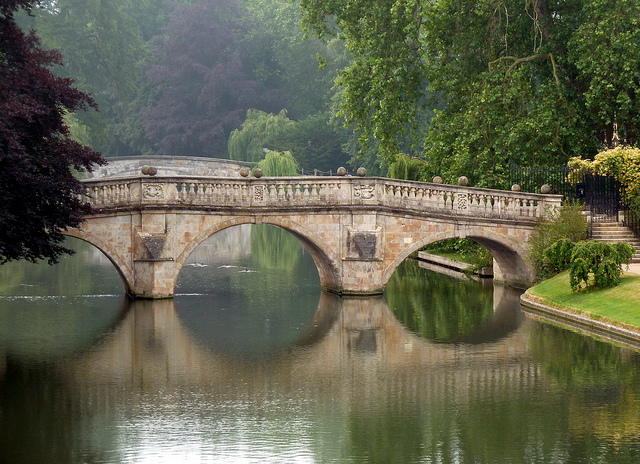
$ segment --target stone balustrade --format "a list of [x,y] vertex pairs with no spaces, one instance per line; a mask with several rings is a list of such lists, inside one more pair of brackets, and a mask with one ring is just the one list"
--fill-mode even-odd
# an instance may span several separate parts
[[160,177],[141,176],[83,180],[86,190],[84,199],[99,210],[149,206],[172,206],[245,209],[250,208],[288,209],[323,208],[331,207],[352,208],[360,206],[389,208],[410,213],[453,214],[484,218],[501,218],[515,220],[530,220],[543,217],[549,209],[560,206],[562,196],[536,194],[380,178],[344,177],[318,177],[312,176],[265,178],[223,178],[180,176]]

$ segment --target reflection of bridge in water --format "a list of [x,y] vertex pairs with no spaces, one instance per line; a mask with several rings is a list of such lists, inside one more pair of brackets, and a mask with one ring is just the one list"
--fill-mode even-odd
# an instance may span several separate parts
[[[307,328],[293,345],[268,358],[239,359],[195,341],[188,327],[184,326],[176,313],[174,300],[134,301],[126,319],[95,347],[77,358],[60,366],[62,376],[72,387],[87,388],[84,393],[99,402],[107,400],[100,395],[136,395],[143,391],[153,392],[177,388],[201,388],[216,392],[245,390],[246,395],[262,395],[266,387],[315,394],[320,391],[332,396],[338,390],[356,388],[354,394],[369,396],[384,395],[384,391],[368,391],[380,376],[389,377],[388,388],[427,389],[433,396],[454,394],[464,399],[476,385],[489,383],[507,389],[521,388],[540,379],[539,367],[529,359],[529,342],[521,325],[530,323],[525,319],[503,324],[506,329],[481,345],[469,344],[442,344],[429,341],[406,330],[392,314],[383,298],[342,298],[323,292],[317,313]],[[517,290],[496,285],[494,304],[495,318],[502,319],[519,318]],[[118,402],[118,398],[110,398],[109,402]],[[344,377],[345,370],[353,373]]]

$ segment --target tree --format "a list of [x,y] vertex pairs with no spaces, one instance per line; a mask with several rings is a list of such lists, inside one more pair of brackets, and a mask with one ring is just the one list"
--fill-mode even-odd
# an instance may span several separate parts
[[282,152],[270,151],[266,153],[265,158],[256,164],[255,169],[261,169],[266,176],[274,177],[279,176],[285,177],[290,176],[296,176],[298,173],[298,164],[291,152],[286,151]]
[[157,100],[143,111],[147,137],[158,145],[160,152],[208,156],[221,156],[226,154],[229,133],[240,126],[248,109],[257,108],[268,111],[278,104],[279,90],[265,88],[253,73],[246,61],[256,43],[247,39],[248,25],[245,13],[234,0],[201,0],[191,5],[178,5],[156,50],[157,65],[150,67],[149,75],[159,94]]
[[20,8],[30,9],[38,2],[23,0],[0,0],[0,199],[0,263],[18,259],[26,259],[33,262],[39,259],[48,259],[49,263],[56,262],[60,254],[72,252],[61,244],[65,237],[61,234],[66,228],[79,226],[84,214],[90,212],[90,207],[81,201],[82,185],[74,176],[74,171],[90,171],[93,165],[102,163],[101,155],[69,139],[69,129],[64,122],[65,113],[96,106],[91,97],[72,87],[70,79],[57,77],[48,69],[54,65],[62,65],[62,58],[58,52],[43,50],[34,32],[26,36],[15,22],[14,15]]
[[384,0],[375,4],[362,0],[301,0],[307,28],[322,37],[333,32],[344,38],[354,57],[353,65],[341,72],[338,83],[345,89],[340,111],[362,131],[362,142],[379,142],[382,157],[392,162],[397,150],[398,134],[406,133],[425,97],[436,97],[445,101],[446,107],[436,115],[425,141],[425,155],[430,165],[430,175],[441,175],[451,182],[460,175],[467,175],[474,186],[508,187],[503,169],[510,162],[526,165],[560,165],[575,155],[593,156],[601,143],[609,141],[617,119],[629,144],[636,140],[640,123],[640,99],[638,71],[640,67],[640,0],[568,0],[564,1],[518,0]]
[[230,159],[235,160],[257,162],[264,158],[265,150],[280,150],[279,142],[285,129],[296,123],[288,118],[286,110],[282,110],[276,115],[253,109],[247,111],[246,118],[240,129],[233,130],[229,136],[228,151]]
[[77,88],[91,94],[101,110],[76,114],[77,123],[88,138],[91,148],[106,153],[115,154],[121,151],[128,153],[132,150],[123,140],[131,129],[130,121],[125,122],[131,111],[131,105],[139,91],[141,76],[141,63],[148,53],[143,43],[141,30],[136,20],[135,9],[140,2],[132,0],[114,0],[107,2],[99,0],[41,0],[39,9],[19,19],[23,26],[36,29],[43,46],[59,50],[63,57],[64,66],[55,68],[53,72],[63,77],[73,76]]

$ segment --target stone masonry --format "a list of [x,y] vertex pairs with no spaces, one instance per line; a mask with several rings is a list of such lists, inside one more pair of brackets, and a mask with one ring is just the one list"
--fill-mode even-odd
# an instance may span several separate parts
[[339,294],[367,295],[380,293],[398,265],[413,252],[432,242],[453,237],[469,237],[484,245],[494,256],[495,280],[518,286],[529,286],[532,280],[532,270],[525,260],[528,239],[538,220],[550,209],[560,205],[561,197],[376,178],[353,177],[237,178],[170,176],[130,176],[86,180],[86,200],[94,206],[96,213],[87,217],[81,228],[69,230],[67,234],[90,242],[106,254],[118,270],[130,295],[141,298],[163,298],[172,297],[179,272],[189,256],[202,241],[220,230],[242,224],[270,224],[286,229],[300,239],[315,261],[323,288]]

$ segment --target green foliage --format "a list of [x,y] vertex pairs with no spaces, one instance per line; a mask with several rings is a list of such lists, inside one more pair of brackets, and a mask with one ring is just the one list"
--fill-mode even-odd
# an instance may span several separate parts
[[528,258],[535,271],[537,281],[550,277],[555,274],[555,265],[550,264],[548,260],[545,256],[545,251],[555,243],[561,240],[565,239],[572,242],[577,242],[586,239],[588,232],[588,225],[585,217],[582,213],[582,206],[576,202],[567,202],[561,208],[550,212],[549,218],[541,222],[536,228],[532,234],[529,241],[529,251]]
[[338,113],[345,119],[345,125],[355,129],[363,146],[367,146],[375,141],[380,143],[381,157],[391,160],[397,151],[397,137],[407,133],[408,126],[414,121],[417,110],[416,103],[424,98],[425,64],[422,59],[422,45],[420,39],[421,2],[417,0],[403,1],[386,0],[374,2],[363,0],[350,1],[342,0],[301,0],[305,28],[322,38],[335,32],[329,21],[334,21],[354,58],[349,66],[338,72],[337,84],[344,89]]
[[229,155],[232,160],[257,162],[262,159],[264,152],[264,148],[271,149],[270,144],[276,142],[287,128],[295,123],[287,117],[287,113],[284,109],[276,115],[253,109],[247,110],[247,116],[240,129],[233,130],[229,137],[228,149]]
[[465,238],[460,239],[456,238],[451,238],[429,244],[423,249],[431,253],[454,256],[454,258],[474,265],[471,271],[490,266],[493,264],[493,258],[490,252],[484,247],[471,239]]
[[136,98],[142,76],[141,65],[147,54],[147,49],[142,39],[142,35],[134,13],[140,2],[129,0],[115,0],[107,2],[99,0],[46,0],[41,3],[42,8],[33,8],[28,16],[20,17],[22,27],[36,29],[45,46],[59,50],[64,55],[64,65],[55,70],[61,77],[72,77],[79,89],[91,94],[99,106],[100,112],[76,113],[75,117],[86,137],[90,138],[89,146],[98,151],[113,153],[121,143],[117,125],[132,112],[131,102]]
[[570,240],[565,238],[559,240],[549,247],[545,249],[543,253],[546,265],[546,269],[552,276],[566,270],[569,269],[571,261],[572,254],[575,248],[575,244]]
[[440,175],[449,182],[464,174],[475,186],[508,187],[504,168],[512,161],[524,166],[560,165],[575,155],[594,156],[600,144],[610,139],[616,117],[627,142],[634,143],[640,131],[640,82],[630,78],[640,66],[639,0],[621,0],[613,4],[604,0],[570,0],[558,2],[507,0],[442,0],[435,2],[388,0],[373,3],[363,0],[302,0],[306,28],[321,37],[334,33],[344,38],[353,56],[352,64],[340,73],[337,82],[342,88],[340,110],[348,124],[361,131],[363,145],[379,143],[381,157],[391,163],[398,151],[398,140],[406,134],[427,97],[446,102],[446,107],[437,113],[424,144],[431,175]]
[[[583,283],[585,288],[590,287],[605,288],[619,285],[622,268],[622,263],[627,263],[636,252],[631,245],[624,243],[613,245],[608,243],[591,240],[576,245],[575,249],[572,254],[570,268],[570,285],[573,291],[581,290]],[[589,280],[592,275],[594,280]]]
[[395,160],[389,166],[387,177],[398,179],[420,181],[424,180],[427,166],[425,161],[421,159],[413,157],[403,153],[401,153],[396,156]]
[[229,138],[228,151],[231,159],[246,161],[259,161],[264,155],[264,149],[275,151],[287,151],[292,153],[295,158],[304,169],[334,170],[347,160],[340,146],[344,139],[344,135],[328,122],[329,113],[319,113],[311,115],[300,121],[293,121],[287,117],[287,111],[283,110],[277,115],[267,113],[257,110],[249,110],[241,128],[232,132]]
[[270,151],[266,153],[265,158],[258,163],[254,169],[261,169],[264,175],[273,177],[278,176],[296,176],[298,169],[298,163],[290,152],[287,151],[283,152]]

